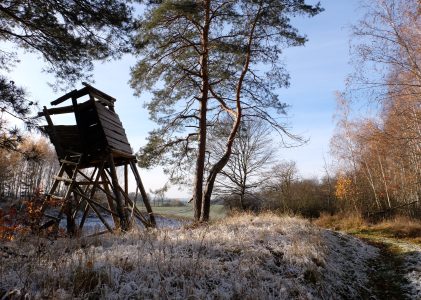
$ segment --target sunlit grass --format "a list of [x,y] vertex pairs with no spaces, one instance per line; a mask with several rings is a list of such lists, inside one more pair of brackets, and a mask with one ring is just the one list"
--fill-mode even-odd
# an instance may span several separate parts
[[60,299],[82,298],[127,299],[132,298],[195,299],[304,299],[345,297],[356,298],[367,283],[366,270],[368,263],[377,253],[375,249],[354,238],[342,234],[320,229],[304,219],[293,217],[281,217],[271,214],[254,215],[244,213],[220,219],[209,224],[202,224],[174,229],[136,229],[121,235],[104,235],[93,238],[47,240],[31,236],[4,245],[8,250],[0,265],[0,295],[19,296],[27,294],[29,298]]
[[399,216],[381,221],[377,223],[370,223],[362,218],[362,216],[358,214],[341,214],[331,215],[325,214],[313,222],[319,226],[331,229],[344,231],[348,233],[356,235],[360,237],[373,239],[386,238],[399,239],[418,244],[421,244],[421,222],[404,216]]

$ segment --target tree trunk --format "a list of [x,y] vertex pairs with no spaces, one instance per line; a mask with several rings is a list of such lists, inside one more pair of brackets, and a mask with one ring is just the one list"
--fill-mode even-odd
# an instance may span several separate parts
[[200,218],[202,213],[202,205],[203,183],[204,171],[206,155],[206,130],[207,132],[206,124],[207,102],[202,99],[200,107],[199,139],[199,143],[197,159],[196,164],[196,170],[193,200],[194,206],[194,217],[197,222]]
[[243,173],[244,175],[243,180],[241,188],[240,203],[242,211],[245,211],[245,202],[244,204],[245,198],[246,188],[247,176],[247,172],[246,168],[243,169]]
[[[232,153],[232,148],[236,134],[237,134],[239,127],[241,123],[242,112],[239,97],[241,89],[240,83],[237,89],[237,114],[226,145],[226,149],[224,154],[218,162],[214,164],[209,173],[203,195],[202,208],[202,215],[200,220],[206,223],[209,219],[210,209],[210,202],[217,174],[223,169],[228,162],[230,157]],[[242,81],[239,82],[242,83]]]
[[388,204],[388,208],[390,208],[392,207],[389,194],[388,185],[387,183],[385,174],[382,162],[379,154],[377,154],[377,156],[381,172],[382,177],[385,190],[387,202]]
[[242,117],[241,95],[243,82],[246,75],[249,69],[250,60],[251,56],[251,46],[253,41],[255,28],[261,12],[262,2],[260,2],[260,6],[257,12],[253,22],[251,26],[244,65],[236,87],[236,95],[235,99],[236,103],[236,110],[235,117],[232,129],[229,135],[226,146],[226,150],[224,154],[220,160],[216,163],[212,167],[208,176],[205,189],[203,194],[202,207],[202,215],[200,220],[205,222],[209,220],[210,206],[210,202],[217,174],[224,168],[228,161],[232,153],[232,148],[235,138],[240,126]]
[[374,183],[372,175],[370,170],[366,161],[362,162],[365,164],[366,170],[367,171],[366,176],[370,186],[372,189],[375,201],[378,209],[381,209],[381,205],[378,198]]
[[244,204],[245,198],[245,193],[242,189],[240,197],[240,202],[241,210],[244,211],[245,211],[245,202]]
[[196,171],[195,175],[193,199],[194,209],[194,217],[196,221],[200,220],[202,213],[202,208],[203,182],[205,163],[206,156],[207,112],[207,106],[209,87],[208,60],[208,44],[210,20],[210,0],[204,2],[205,8],[205,14],[203,24],[203,30],[201,38],[202,49],[202,53],[200,57],[201,75],[202,84],[201,89],[199,120],[199,137],[198,153],[196,163]]
[[227,163],[231,154],[231,147],[229,147],[226,151],[224,155],[212,168],[208,176],[203,196],[201,221],[206,222],[209,220],[210,208],[210,202],[217,174],[222,170]]

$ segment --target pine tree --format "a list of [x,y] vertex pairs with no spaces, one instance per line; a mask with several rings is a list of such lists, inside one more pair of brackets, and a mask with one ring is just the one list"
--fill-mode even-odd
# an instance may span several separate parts
[[[304,0],[249,0],[233,1],[211,0],[196,1],[190,0],[179,1],[169,0],[165,1],[150,1],[145,4],[145,14],[139,23],[135,44],[139,61],[132,71],[132,85],[138,93],[151,90],[153,97],[146,105],[150,113],[151,119],[159,124],[159,128],[150,133],[146,147],[140,151],[141,165],[146,166],[156,163],[179,166],[195,161],[195,175],[193,187],[193,201],[195,209],[195,219],[206,221],[209,217],[210,200],[216,177],[229,160],[234,140],[240,126],[242,117],[248,115],[266,120],[280,133],[291,136],[277,118],[276,114],[285,112],[286,104],[277,96],[276,89],[288,86],[289,77],[281,61],[282,48],[303,45],[306,40],[291,24],[289,17],[299,15],[314,16],[321,11],[320,5],[307,5]],[[228,114],[232,119],[231,129],[226,138],[225,148],[222,155],[205,175],[207,128],[216,124]]]

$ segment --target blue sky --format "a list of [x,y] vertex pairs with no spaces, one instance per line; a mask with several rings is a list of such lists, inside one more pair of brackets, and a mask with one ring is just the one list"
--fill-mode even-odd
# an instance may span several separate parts
[[282,98],[291,106],[289,110],[290,121],[294,132],[301,134],[310,139],[308,143],[302,147],[290,149],[281,149],[280,154],[286,159],[296,161],[300,173],[305,177],[315,177],[323,175],[323,155],[329,160],[329,141],[333,133],[335,123],[333,117],[336,108],[335,91],[343,90],[346,77],[353,70],[349,63],[350,58],[349,52],[350,26],[359,20],[358,0],[328,0],[320,2],[326,10],[314,18],[297,18],[294,23],[300,31],[306,34],[309,40],[305,47],[291,48],[285,51],[286,64],[291,76],[291,88],[279,91]]
[[[345,77],[353,70],[349,64],[349,51],[350,25],[356,22],[361,12],[357,10],[358,0],[327,0],[321,2],[324,12],[313,18],[295,18],[293,22],[301,32],[306,34],[309,40],[305,47],[285,49],[284,56],[287,70],[291,73],[291,86],[287,89],[279,90],[279,94],[284,101],[290,105],[288,118],[292,131],[310,139],[307,144],[297,148],[279,149],[279,159],[294,160],[300,172],[303,177],[315,177],[323,175],[323,157],[329,158],[329,141],[333,133],[334,127],[333,115],[335,110],[335,92],[344,88]],[[94,86],[117,98],[116,109],[125,128],[132,147],[136,152],[144,143],[148,132],[154,128],[154,124],[148,120],[148,114],[142,104],[147,98],[147,94],[139,98],[133,96],[133,91],[128,84],[130,67],[135,64],[135,58],[127,56],[118,61],[96,64],[94,72]],[[25,86],[32,97],[39,101],[41,107],[44,105],[49,106],[49,102],[60,96],[62,92],[54,93],[46,83],[53,80],[50,75],[41,72],[43,61],[35,55],[26,54],[21,56],[21,63],[16,66],[11,76],[17,83]],[[152,170],[140,170],[146,190],[159,188],[167,181],[159,168]],[[172,197],[186,197],[189,191],[173,188],[167,196]],[[318,1],[307,1],[314,4]]]

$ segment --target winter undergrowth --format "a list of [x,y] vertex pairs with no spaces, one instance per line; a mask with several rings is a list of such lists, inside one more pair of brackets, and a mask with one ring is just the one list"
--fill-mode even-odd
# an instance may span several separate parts
[[304,299],[325,298],[358,298],[362,290],[367,290],[369,261],[377,255],[377,249],[349,236],[313,226],[308,221],[293,217],[279,217],[269,214],[258,215],[242,214],[207,225],[185,227],[178,229],[161,229],[145,230],[137,229],[123,235],[110,235],[87,239],[61,239],[52,241],[40,238],[27,237],[5,244],[0,252],[0,298],[5,295],[21,297],[61,299],[97,297],[111,299],[143,298],[148,299],[230,299],[234,298],[249,299],[294,298]]

